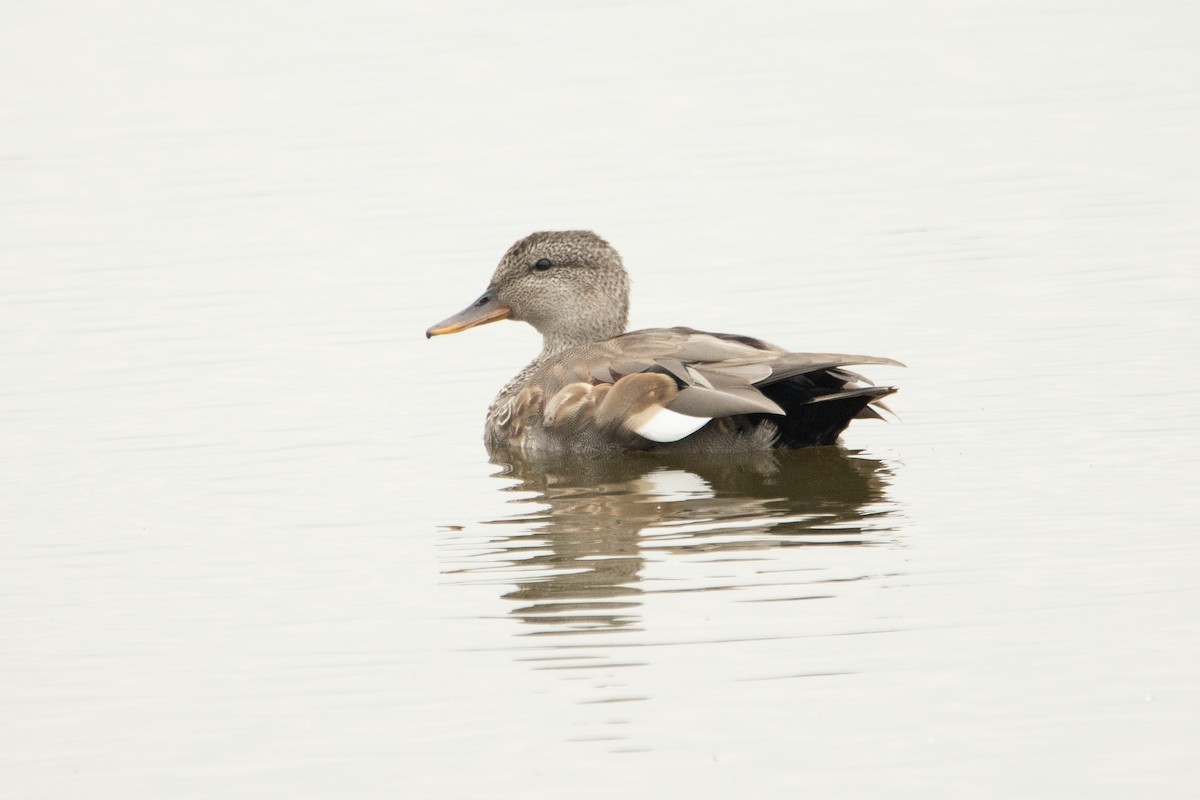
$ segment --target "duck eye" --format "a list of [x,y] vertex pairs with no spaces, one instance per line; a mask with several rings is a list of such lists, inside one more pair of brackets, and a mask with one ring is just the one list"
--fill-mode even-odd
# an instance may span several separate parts
[[548,259],[542,258],[534,264],[534,269],[538,271],[544,271],[549,269],[553,266],[552,262]]

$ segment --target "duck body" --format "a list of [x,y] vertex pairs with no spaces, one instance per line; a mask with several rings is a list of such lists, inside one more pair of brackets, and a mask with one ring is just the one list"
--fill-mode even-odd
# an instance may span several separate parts
[[880,417],[876,409],[895,388],[874,386],[845,367],[864,364],[901,365],[890,359],[857,355],[791,352],[755,338],[676,327],[624,332],[628,306],[628,280],[618,253],[599,237],[588,231],[538,232],[514,244],[502,260],[486,292],[467,309],[429,329],[428,337],[507,318],[529,321],[543,333],[544,350],[502,389],[488,410],[484,438],[489,451],[560,452],[613,452],[647,450],[667,452],[733,452],[832,444],[853,418]]

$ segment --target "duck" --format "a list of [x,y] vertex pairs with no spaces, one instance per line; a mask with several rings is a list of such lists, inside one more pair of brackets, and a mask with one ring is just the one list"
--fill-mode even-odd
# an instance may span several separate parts
[[525,321],[543,336],[542,352],[502,388],[487,410],[483,438],[489,452],[558,452],[593,453],[638,451],[723,453],[833,445],[854,418],[882,418],[883,399],[897,391],[894,386],[876,386],[846,367],[867,365],[904,366],[893,359],[861,355],[792,352],[754,337],[678,327],[628,330],[630,282],[619,251],[591,230],[537,231],[515,242],[502,257],[485,291],[462,311],[426,329],[427,339],[503,320]]

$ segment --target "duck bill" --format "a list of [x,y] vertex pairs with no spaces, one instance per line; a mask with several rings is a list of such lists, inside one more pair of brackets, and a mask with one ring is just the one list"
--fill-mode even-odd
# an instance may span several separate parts
[[509,318],[512,312],[508,306],[497,299],[495,290],[489,289],[462,311],[430,327],[426,332],[427,339],[437,335],[456,333],[477,326]]

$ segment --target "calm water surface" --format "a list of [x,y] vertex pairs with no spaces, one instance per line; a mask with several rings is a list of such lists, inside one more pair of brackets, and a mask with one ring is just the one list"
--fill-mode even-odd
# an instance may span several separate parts
[[[1200,323],[1200,96],[1196,9],[1173,3],[588,4],[219,3],[166,5],[124,1],[103,6],[10,2],[0,14],[0,778],[5,798],[414,797],[1190,797],[1200,774],[1200,609],[1197,473]],[[426,342],[423,329],[475,298],[507,245],[532,229],[594,227],[623,251],[634,280],[634,326],[683,324],[758,335],[797,349],[890,355],[910,367],[867,372],[897,386],[898,423],[858,422],[837,448],[733,459],[624,458],[490,464],[479,435],[487,401],[539,346],[532,330],[508,323]]]

